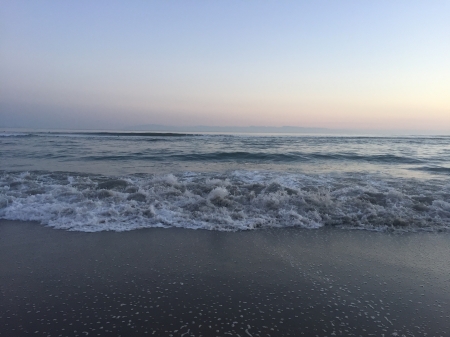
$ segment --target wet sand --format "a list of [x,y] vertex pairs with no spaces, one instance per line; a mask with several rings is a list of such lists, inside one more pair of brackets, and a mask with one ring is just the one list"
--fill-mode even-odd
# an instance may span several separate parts
[[56,230],[34,223],[1,220],[0,228],[0,336],[231,336],[446,336],[450,335],[450,233],[422,233],[394,234],[332,229],[309,230],[295,229],[277,229],[230,233],[213,231],[178,229],[145,229],[122,233],[112,232],[88,233]]

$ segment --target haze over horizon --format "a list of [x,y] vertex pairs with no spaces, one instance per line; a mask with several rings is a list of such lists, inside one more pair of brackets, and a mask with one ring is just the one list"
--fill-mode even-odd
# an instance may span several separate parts
[[450,132],[450,1],[397,1],[359,2],[355,1],[273,2],[260,3],[233,1],[159,2],[77,1],[57,2],[5,1],[0,12],[0,127],[95,129],[117,129],[136,125],[157,124],[186,128],[201,125],[220,127],[275,127],[288,126],[308,128],[375,130],[418,130],[431,133]]

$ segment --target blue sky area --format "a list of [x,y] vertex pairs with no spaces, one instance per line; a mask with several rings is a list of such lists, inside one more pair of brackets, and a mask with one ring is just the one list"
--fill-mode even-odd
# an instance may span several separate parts
[[450,1],[24,1],[0,1],[0,127],[75,128],[79,129],[118,128],[140,124],[240,126],[290,126],[361,129],[450,131]]

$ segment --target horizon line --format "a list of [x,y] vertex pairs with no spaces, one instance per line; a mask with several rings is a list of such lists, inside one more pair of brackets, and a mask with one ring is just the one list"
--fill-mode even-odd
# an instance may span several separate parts
[[129,131],[140,132],[151,131],[160,132],[164,131],[171,132],[216,132],[239,133],[321,133],[353,133],[376,134],[380,133],[387,134],[394,134],[398,133],[402,134],[439,135],[450,135],[450,130],[435,130],[413,129],[366,129],[350,128],[346,129],[342,128],[310,127],[294,126],[290,125],[278,126],[257,126],[253,125],[245,126],[235,126],[229,125],[225,126],[209,125],[202,125],[182,126],[158,124],[141,124],[137,125],[110,128],[106,127],[88,128],[70,128],[60,127],[36,128],[21,126],[0,126],[2,130],[7,129],[11,130],[18,129],[40,131],[49,130],[72,131]]

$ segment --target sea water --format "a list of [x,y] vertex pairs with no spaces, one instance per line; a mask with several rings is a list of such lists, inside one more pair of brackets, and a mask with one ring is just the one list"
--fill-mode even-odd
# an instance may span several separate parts
[[178,227],[230,231],[277,227],[319,228],[325,226],[386,231],[448,231],[450,227],[450,136],[389,136],[317,135],[193,134],[110,132],[13,132],[0,132],[0,219],[36,221],[56,228],[89,232],[106,230],[121,231],[153,227]]

